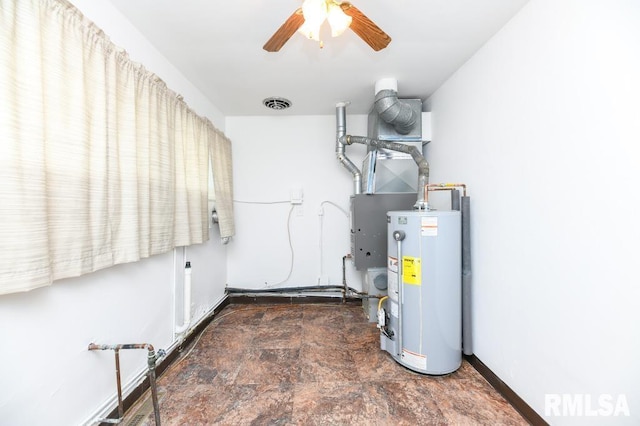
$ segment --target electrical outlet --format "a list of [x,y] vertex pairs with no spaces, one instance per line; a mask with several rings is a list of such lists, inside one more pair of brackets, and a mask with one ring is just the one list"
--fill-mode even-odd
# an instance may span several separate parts
[[295,205],[299,205],[302,204],[303,200],[303,192],[302,187],[292,187],[290,191],[290,200],[291,204]]

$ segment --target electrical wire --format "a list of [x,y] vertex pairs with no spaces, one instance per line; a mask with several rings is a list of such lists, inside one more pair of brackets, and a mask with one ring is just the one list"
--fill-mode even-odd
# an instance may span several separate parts
[[234,200],[232,201],[236,203],[247,204],[288,204],[292,201],[289,200],[271,201],[250,201],[238,200]]
[[[228,293],[280,293],[284,292],[307,291],[317,291],[336,290],[340,290],[344,289],[344,286],[338,285],[326,285],[324,286],[308,286],[286,287],[280,288],[258,289],[247,289],[235,288],[229,287],[226,289]],[[357,294],[357,290],[349,287],[349,289]]]
[[320,205],[321,207],[321,209],[324,204],[329,204],[335,207],[341,211],[347,218],[349,217],[349,213],[343,208],[334,202],[326,200],[324,201],[322,201]]
[[382,303],[383,304],[385,300],[389,298],[388,296],[383,296],[385,297],[380,298],[378,305],[378,307],[377,311],[379,312],[382,307]]
[[186,354],[182,355],[180,359],[176,361],[161,374],[165,375],[169,372],[175,368],[180,364],[186,359],[187,359],[196,347],[198,343],[207,330],[215,323],[217,323],[224,318],[236,312],[244,311],[258,308],[257,306],[255,307],[250,307],[246,309],[239,309],[228,312],[222,315],[216,317],[211,320],[207,325],[199,334],[193,343],[190,344],[190,347]]
[[324,262],[323,249],[323,235],[324,211],[323,206],[326,204],[332,205],[343,213],[348,219],[349,214],[346,210],[334,202],[327,200],[320,202],[319,217],[320,222],[319,227],[319,271],[318,284],[320,284],[320,281],[323,275],[324,270],[323,266]]
[[[161,373],[165,376],[188,358],[197,346],[199,342],[210,327],[218,323],[223,319],[236,313],[253,310],[264,310],[264,306],[258,305],[250,306],[240,309],[236,309],[214,317],[203,329],[196,338],[194,342],[190,343],[190,347],[188,351],[177,360],[176,360]],[[339,305],[332,303],[314,303],[312,307],[323,307],[334,308]]]
[[[292,243],[290,224],[291,220],[292,213],[296,205],[292,204],[288,214],[287,223],[287,229],[288,241],[291,254],[291,259],[289,271],[287,277],[283,280],[277,283],[271,284],[265,283],[265,287],[270,288],[282,284],[289,280],[292,274],[293,269],[294,265],[294,251]],[[233,200],[234,203],[247,204],[269,205],[282,204],[290,204],[292,200],[261,201],[237,200]]]
[[287,221],[287,229],[288,241],[291,254],[291,258],[289,271],[287,277],[283,280],[277,283],[273,284],[269,284],[265,283],[267,288],[271,288],[282,284],[288,281],[291,277],[294,265],[294,249],[292,243],[290,224],[292,215],[295,205],[292,205],[289,211]]

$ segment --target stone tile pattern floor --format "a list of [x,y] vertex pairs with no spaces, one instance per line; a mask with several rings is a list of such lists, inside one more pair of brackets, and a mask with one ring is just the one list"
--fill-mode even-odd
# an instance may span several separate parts
[[[435,377],[418,374],[399,365],[385,352],[379,350],[379,332],[375,325],[367,322],[361,306],[351,304],[249,305],[232,304],[224,308],[194,343],[159,378],[158,385],[163,394],[160,403],[162,425],[490,425],[524,425],[529,424],[465,360],[458,371],[448,375]],[[152,413],[141,424],[154,425]],[[126,416],[130,416],[137,410],[135,405]]]

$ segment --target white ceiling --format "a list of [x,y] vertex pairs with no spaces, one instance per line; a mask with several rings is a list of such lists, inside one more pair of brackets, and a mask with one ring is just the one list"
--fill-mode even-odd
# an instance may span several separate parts
[[[227,116],[246,115],[301,115],[334,114],[336,102],[350,101],[349,113],[366,114],[373,103],[375,82],[381,78],[397,78],[399,97],[425,99],[467,60],[529,0],[350,0],[353,4],[391,36],[392,40],[386,49],[375,52],[349,29],[339,38],[324,37],[324,48],[296,33],[278,53],[268,53],[261,47],[288,17],[302,4],[301,0],[109,0],[197,87]],[[273,96],[285,97],[292,102],[292,107],[282,111],[272,111],[262,105],[262,99]]]

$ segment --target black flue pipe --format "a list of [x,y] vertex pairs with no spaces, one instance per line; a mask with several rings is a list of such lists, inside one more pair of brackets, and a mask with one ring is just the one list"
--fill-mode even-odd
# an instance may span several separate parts
[[453,189],[449,192],[451,192],[451,209],[455,211],[459,211],[461,210],[460,201],[460,191],[457,189]]

